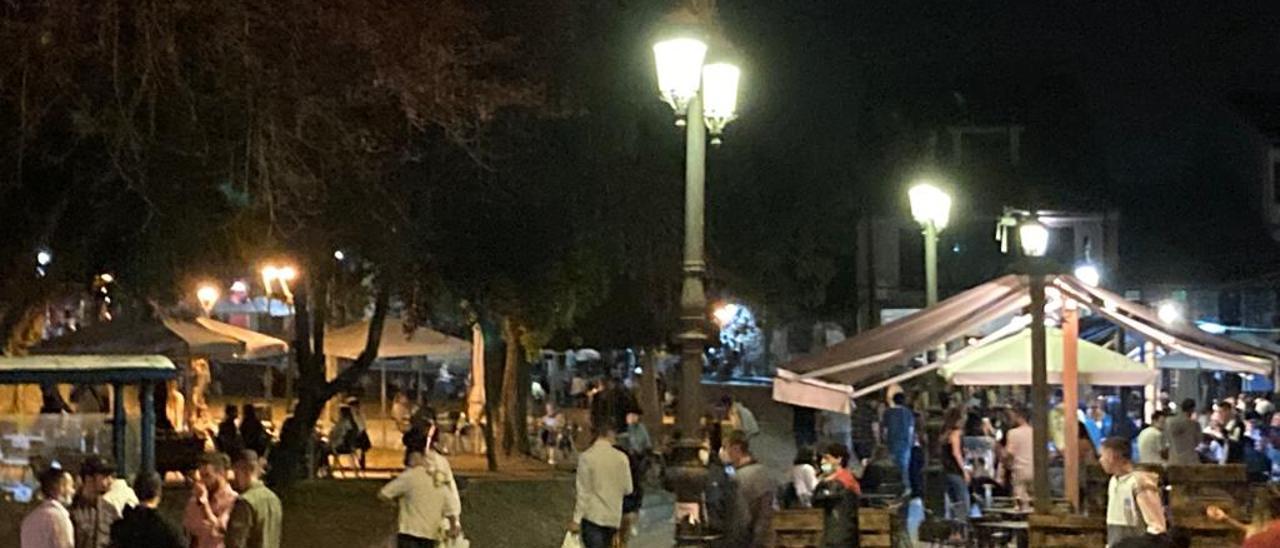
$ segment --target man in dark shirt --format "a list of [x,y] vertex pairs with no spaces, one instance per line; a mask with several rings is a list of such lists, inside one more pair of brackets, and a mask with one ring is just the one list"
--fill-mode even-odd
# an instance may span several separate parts
[[153,472],[139,475],[135,478],[133,488],[139,500],[139,504],[125,510],[121,519],[112,525],[110,535],[110,546],[114,548],[147,547],[152,548],[186,548],[188,544],[179,527],[161,515],[156,509],[161,499],[162,483],[160,476]]

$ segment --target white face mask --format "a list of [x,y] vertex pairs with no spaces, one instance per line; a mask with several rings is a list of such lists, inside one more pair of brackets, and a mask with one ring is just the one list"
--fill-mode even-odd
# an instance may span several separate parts
[[827,462],[823,462],[820,466],[823,473],[826,474],[830,474],[834,472],[836,468],[832,464]]

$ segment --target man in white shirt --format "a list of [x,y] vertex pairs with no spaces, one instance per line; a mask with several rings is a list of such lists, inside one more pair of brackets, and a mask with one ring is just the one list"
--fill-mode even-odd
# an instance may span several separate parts
[[[409,457],[409,467],[380,490],[378,497],[385,501],[396,501],[399,505],[397,544],[398,548],[431,548],[439,541],[458,536],[460,530],[459,517],[461,510],[460,500],[452,483],[451,474],[447,474],[442,470],[430,469],[422,452],[412,452]],[[441,525],[446,518],[449,523],[449,531],[442,531]]]
[[1014,406],[1009,412],[1011,422],[1016,426],[1006,433],[1005,444],[1005,464],[1011,472],[1013,496],[1020,505],[1027,505],[1031,502],[1030,488],[1033,478],[1033,456],[1034,452],[1033,429],[1028,423],[1027,410],[1020,406]]
[[1161,410],[1153,411],[1151,424],[1142,431],[1137,438],[1138,452],[1138,462],[1145,464],[1164,464],[1167,453],[1167,445],[1163,431],[1164,430],[1166,413]]
[[576,477],[576,502],[570,530],[580,532],[583,548],[608,548],[621,523],[623,498],[633,491],[629,462],[626,454],[614,448],[616,428],[605,418],[596,427],[596,438],[592,446],[579,456]]
[[72,477],[61,469],[52,467],[42,472],[39,478],[40,490],[45,500],[24,518],[21,525],[20,542],[21,548],[73,548],[75,544],[75,534],[68,510],[75,489]]
[[1104,471],[1112,476],[1108,488],[1108,502],[1106,514],[1107,538],[1107,548],[1115,548],[1129,543],[1158,540],[1166,535],[1167,527],[1156,474],[1134,469],[1130,457],[1132,449],[1128,439],[1120,437],[1106,438],[1102,446],[1100,463]]

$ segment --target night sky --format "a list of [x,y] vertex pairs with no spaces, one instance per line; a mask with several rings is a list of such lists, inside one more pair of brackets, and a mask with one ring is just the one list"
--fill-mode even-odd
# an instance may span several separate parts
[[[832,165],[833,177],[876,156],[876,150],[857,150],[873,120],[900,117],[917,124],[965,110],[993,119],[1008,117],[1027,124],[1027,139],[1038,140],[1045,160],[1067,176],[1020,181],[1028,187],[1015,195],[1041,197],[1035,207],[1058,207],[1059,199],[1119,208],[1122,215],[1122,258],[1126,272],[1176,281],[1236,279],[1272,270],[1277,263],[1274,242],[1267,235],[1256,196],[1263,142],[1252,128],[1253,120],[1230,103],[1234,93],[1280,89],[1280,2],[1109,2],[1096,4],[1033,2],[911,2],[873,1],[719,2],[723,24],[745,58],[741,116],[731,130],[731,140],[753,143],[742,155],[819,156]],[[889,180],[878,190],[868,180],[857,183],[878,208],[905,207],[898,193],[906,183]],[[991,201],[1002,201],[1001,189],[985,189],[979,181],[966,181],[957,201],[984,204],[976,209],[994,215]]]

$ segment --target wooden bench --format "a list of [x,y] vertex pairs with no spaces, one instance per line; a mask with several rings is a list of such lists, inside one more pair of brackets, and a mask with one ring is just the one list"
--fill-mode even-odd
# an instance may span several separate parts
[[1091,516],[1046,514],[1032,514],[1028,516],[1029,532],[1029,546],[1036,547],[1071,548],[1096,548],[1106,545],[1106,532],[1105,519],[1101,516]]
[[[824,519],[822,509],[792,509],[775,511],[771,524],[772,548],[817,548],[822,546]],[[859,546],[869,548],[888,548],[892,546],[895,525],[891,509],[864,507],[859,509]]]

